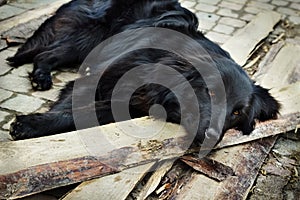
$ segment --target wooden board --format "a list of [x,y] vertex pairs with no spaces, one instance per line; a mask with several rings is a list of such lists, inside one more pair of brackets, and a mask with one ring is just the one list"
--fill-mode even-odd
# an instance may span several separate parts
[[69,194],[65,197],[61,200],[85,199],[89,199],[94,200],[92,199],[103,200],[113,199],[120,200],[124,200],[137,184],[151,168],[155,163],[150,163],[148,164],[129,169],[122,172],[107,176],[97,179],[85,182],[81,184],[77,187]]
[[[0,199],[13,198],[17,198],[40,192],[46,190],[83,181],[121,171],[144,164],[164,159],[177,157],[182,155],[189,144],[185,144],[186,140],[182,137],[186,136],[185,130],[178,125],[164,122],[147,117],[139,119],[111,124],[79,131],[45,137],[19,141],[1,143],[0,150]],[[140,134],[140,138],[135,135]]]
[[272,89],[271,92],[281,104],[282,106],[281,112],[279,112],[283,115],[294,112],[300,112],[300,81],[297,82],[293,84],[287,85],[277,88]]
[[[292,91],[298,91],[292,87],[289,87],[289,90],[278,93],[279,98],[287,98],[287,100],[284,100],[285,104],[283,104],[282,113],[291,113],[293,114],[282,115],[279,119],[262,122],[258,124],[253,132],[249,135],[244,135],[240,132],[235,130],[229,130],[225,135],[221,142],[214,149],[220,149],[226,147],[242,144],[253,141],[268,137],[274,136],[282,133],[286,133],[290,131],[295,130],[300,123],[300,108],[297,113],[295,107],[300,104],[296,100],[300,98],[300,92],[291,94],[286,96],[286,93],[292,93]],[[296,106],[291,106],[294,104]]]
[[248,57],[255,48],[258,43],[269,35],[275,25],[280,21],[281,15],[275,12],[271,11],[266,11],[268,12],[263,12],[259,14],[248,24],[231,38],[225,43],[222,47],[229,52],[232,57],[239,65],[243,66],[247,62]]
[[276,88],[277,90],[281,87],[289,84],[293,84],[300,80],[300,56],[299,58],[300,52],[300,45],[290,42],[286,42],[284,46],[273,56],[273,59],[269,59],[267,65],[261,67],[263,71],[256,75],[256,80],[258,84],[263,86],[267,88]]
[[155,170],[152,175],[139,193],[137,200],[145,200],[151,193],[155,191],[155,190],[159,185],[162,179],[165,175],[172,167],[175,161],[175,159],[171,159],[173,160],[166,160],[161,162],[160,165],[161,166],[156,167]]
[[263,163],[265,158],[275,143],[276,137],[274,138],[269,138],[256,142],[249,143],[244,145],[236,146],[222,149],[213,153],[209,158],[217,161],[233,169],[234,175],[229,177],[222,182],[218,182],[214,180],[210,179],[205,176],[201,174],[194,174],[192,181],[187,185],[185,186],[177,197],[177,199],[189,200],[192,199],[205,199],[209,200],[232,199],[246,199],[248,193],[251,187],[254,182],[259,171],[260,167]]

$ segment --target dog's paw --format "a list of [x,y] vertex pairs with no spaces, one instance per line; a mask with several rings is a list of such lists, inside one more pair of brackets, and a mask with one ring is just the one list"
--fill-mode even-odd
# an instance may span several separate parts
[[16,68],[17,68],[21,65],[23,64],[21,63],[19,63],[15,57],[7,57],[6,60],[11,67]]
[[30,121],[28,121],[27,116],[17,116],[15,121],[11,124],[10,130],[10,134],[13,139],[15,140],[19,140],[26,139],[34,137],[34,134],[35,130],[31,125]]
[[46,73],[40,70],[37,70],[30,75],[31,79],[31,82],[33,89],[42,91],[47,90],[49,90],[52,86],[52,80],[51,75],[50,73]]

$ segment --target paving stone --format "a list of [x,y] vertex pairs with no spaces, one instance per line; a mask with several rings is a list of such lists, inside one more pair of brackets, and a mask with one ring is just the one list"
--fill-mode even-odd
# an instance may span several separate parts
[[12,119],[1,127],[5,130],[9,130],[11,125],[11,122],[12,124],[15,120],[15,118]]
[[28,1],[20,0],[14,0],[14,1],[10,3],[10,5],[21,8],[27,9],[31,9],[41,7],[41,6],[49,4],[53,2],[53,0],[32,0]]
[[259,2],[264,2],[265,3],[270,2],[270,0],[255,0]]
[[198,30],[202,31],[205,30],[209,30],[213,28],[216,24],[217,23],[207,20],[200,20],[199,22],[199,26]]
[[5,74],[8,73],[11,69],[11,67],[5,65],[1,65],[0,68],[0,76]]
[[202,3],[200,3],[194,8],[197,10],[210,13],[216,12],[215,11],[219,8],[216,6]]
[[223,34],[211,31],[207,33],[206,36],[206,37],[215,42],[221,45],[222,44],[226,42],[230,37],[230,36]]
[[242,9],[244,5],[242,4],[238,4],[233,2],[229,2],[223,1],[219,4],[220,7],[227,8],[233,10],[240,10]]
[[67,82],[72,81],[78,78],[79,76],[79,74],[78,73],[66,72],[60,72],[59,74],[55,76],[55,78],[63,82]]
[[8,5],[4,5],[0,7],[0,21],[14,16],[24,12],[25,10],[23,9]]
[[214,5],[218,4],[221,0],[198,0],[198,3],[204,3]]
[[257,14],[261,12],[262,9],[256,8],[258,7],[247,6],[244,10],[249,13],[253,14]]
[[219,21],[219,23],[227,25],[234,27],[242,27],[246,25],[246,22],[241,20],[227,17],[222,17]]
[[0,88],[1,88],[12,91],[17,92],[27,92],[32,89],[30,82],[28,78],[22,78],[15,75],[9,74],[8,75],[0,77]]
[[196,15],[200,22],[202,20],[207,20],[213,22],[215,22],[219,20],[220,16],[219,16],[215,14],[208,13],[202,12],[197,12]]
[[289,2],[288,1],[280,0],[272,0],[272,2],[270,2],[274,5],[279,6],[286,6]]
[[181,6],[189,9],[195,6],[196,4],[196,2],[194,1],[183,1],[182,3],[181,1]]
[[224,2],[228,1],[229,2],[233,2],[239,4],[244,4],[249,0],[223,0]]
[[216,13],[222,16],[232,17],[233,18],[237,18],[238,16],[238,14],[233,12],[233,11],[229,9],[224,8],[222,9],[221,9]]
[[35,111],[41,107],[45,102],[45,101],[29,96],[20,94],[15,97],[6,101],[5,102],[1,104],[1,107],[11,110],[17,111],[26,114],[31,113]]
[[232,33],[233,33],[234,29],[233,27],[222,24],[219,24],[215,26],[213,30],[213,31],[226,34],[229,35]]
[[50,90],[46,91],[37,91],[32,93],[32,96],[36,97],[41,98],[52,101],[56,101],[60,92],[61,87],[53,86]]
[[7,99],[13,95],[13,93],[9,91],[1,89],[0,90],[0,102],[1,102]]
[[280,7],[276,10],[279,12],[287,15],[298,16],[299,16],[300,13],[295,10],[294,10],[290,8],[282,7]]
[[0,111],[0,122],[2,122],[6,119],[4,118],[10,115],[10,113],[4,111]]
[[15,53],[12,51],[8,50],[4,50],[0,52],[0,76],[5,74],[9,72],[12,68],[13,67],[9,66],[6,60],[6,58],[11,56]]
[[249,14],[245,14],[240,17],[241,19],[246,21],[249,22],[256,16],[252,14],[247,13]]
[[255,7],[261,9],[268,10],[272,10],[276,7],[275,6],[270,4],[271,3],[266,3],[254,1],[250,1],[248,5],[248,6]]
[[10,136],[8,131],[6,131],[0,130],[0,142],[7,142],[12,140],[12,138]]
[[[290,7],[294,9],[300,10],[300,0],[299,3],[292,3]],[[299,14],[300,16],[300,13],[298,13]]]
[[300,24],[300,17],[298,16],[290,16],[289,19],[292,23],[296,24]]
[[33,65],[31,64],[26,64],[24,65],[23,65],[19,67],[12,70],[11,74],[21,77],[25,77],[27,78],[29,74],[32,70],[33,69]]
[[0,51],[6,48],[7,48],[7,45],[6,41],[0,38]]

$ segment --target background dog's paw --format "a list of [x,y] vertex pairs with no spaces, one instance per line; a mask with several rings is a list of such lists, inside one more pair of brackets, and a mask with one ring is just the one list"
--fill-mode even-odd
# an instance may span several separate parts
[[33,89],[42,91],[47,90],[49,90],[52,86],[52,81],[51,74],[49,73],[45,73],[39,70],[37,70],[32,74],[31,75],[31,82]]
[[21,65],[23,64],[21,63],[20,63],[14,58],[16,57],[10,57],[6,58],[6,60],[11,67],[16,68],[20,66]]
[[15,121],[11,124],[10,130],[10,134],[13,139],[16,140],[26,139],[34,137],[34,133],[35,131],[33,127],[31,127],[31,123],[26,119],[26,116],[17,116]]

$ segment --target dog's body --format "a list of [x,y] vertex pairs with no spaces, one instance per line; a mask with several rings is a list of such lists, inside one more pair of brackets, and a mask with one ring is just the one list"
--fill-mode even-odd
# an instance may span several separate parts
[[[144,49],[138,52],[133,52],[114,63],[105,73],[98,84],[94,105],[86,108],[81,111],[88,113],[95,107],[100,124],[106,124],[115,121],[111,109],[111,98],[114,87],[117,82],[125,73],[141,64],[158,63],[176,70],[182,74],[194,89],[199,104],[200,122],[196,121],[189,113],[188,105],[180,105],[171,88],[167,88],[156,84],[146,84],[136,90],[130,100],[129,108],[132,117],[139,117],[147,115],[151,106],[155,104],[161,104],[167,112],[167,120],[179,124],[181,119],[184,126],[188,128],[194,124],[198,127],[196,139],[200,144],[207,134],[222,136],[225,131],[231,128],[237,128],[247,135],[253,130],[256,119],[262,121],[275,118],[279,109],[279,105],[275,99],[271,97],[267,90],[254,84],[243,70],[231,59],[230,55],[216,44],[204,37],[202,33],[198,31],[198,21],[194,14],[180,6],[177,0],[152,0],[130,1],[98,0],[74,0],[60,8],[55,15],[46,21],[24,45],[20,48],[15,56],[8,59],[12,64],[17,66],[29,62],[34,62],[34,69],[32,73],[32,84],[35,89],[44,90],[49,89],[52,83],[50,74],[51,69],[63,66],[72,66],[81,64],[91,50],[104,40],[120,32],[137,28],[156,27],[167,28],[184,34],[192,38],[205,49],[220,72],[220,76],[224,84],[227,102],[225,124],[219,124],[209,133],[208,129],[211,119],[211,99],[213,95],[209,90],[204,80],[194,67],[188,62],[172,53],[156,49]],[[75,82],[70,82],[62,91],[58,100],[47,113],[18,116],[16,122],[12,124],[11,134],[14,139],[22,139],[60,133],[75,130],[75,126],[72,111],[72,92]],[[155,74],[157,67],[143,67],[136,79],[146,79],[148,74]],[[185,84],[177,83],[173,86],[185,98],[190,98]],[[84,81],[96,79],[97,74],[80,78]],[[91,89],[86,85],[82,85],[79,91],[85,91]]]

